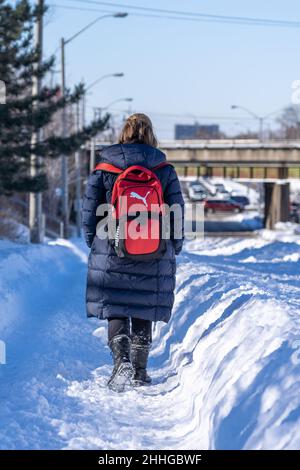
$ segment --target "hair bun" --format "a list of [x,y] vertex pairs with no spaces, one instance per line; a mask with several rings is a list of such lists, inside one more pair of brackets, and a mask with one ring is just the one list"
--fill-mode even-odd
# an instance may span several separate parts
[[134,113],[127,118],[125,122],[119,138],[119,143],[135,143],[133,142],[145,143],[154,147],[157,147],[158,143],[154,133],[152,123],[150,118],[146,115],[142,113]]

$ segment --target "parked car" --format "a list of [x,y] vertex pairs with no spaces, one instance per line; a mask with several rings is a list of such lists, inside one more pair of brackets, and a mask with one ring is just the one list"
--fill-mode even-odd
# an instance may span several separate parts
[[244,210],[244,206],[243,205],[238,203],[231,199],[206,199],[206,200],[204,204],[204,211],[205,213],[226,212],[239,213],[243,211]]
[[231,196],[231,198],[230,199],[244,206],[250,205],[250,201],[248,197],[240,195],[234,195],[236,196]]
[[213,183],[217,193],[223,196],[230,195],[230,192],[225,188],[224,184],[220,183]]
[[190,200],[195,201],[201,201],[207,198],[209,195],[207,192],[206,188],[200,184],[196,183],[195,183],[191,185],[190,184],[188,191],[188,193]]

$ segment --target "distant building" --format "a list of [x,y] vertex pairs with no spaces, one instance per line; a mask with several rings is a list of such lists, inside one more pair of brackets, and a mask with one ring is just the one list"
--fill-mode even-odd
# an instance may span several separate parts
[[175,124],[175,139],[178,140],[202,139],[217,139],[221,137],[219,125],[215,124],[206,125],[194,124]]

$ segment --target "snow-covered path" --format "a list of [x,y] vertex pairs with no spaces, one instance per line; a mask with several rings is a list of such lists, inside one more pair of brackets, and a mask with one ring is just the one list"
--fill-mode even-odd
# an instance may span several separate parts
[[84,295],[87,252],[81,243],[59,242],[37,247],[0,242],[0,339],[5,340],[7,348],[7,365],[0,365],[0,448],[37,449],[44,448],[91,449],[153,449],[300,448],[300,364],[299,356],[300,342],[300,240],[285,242],[256,238],[244,240],[232,239],[209,239],[196,247],[190,242],[179,259],[176,303],[172,320],[168,325],[160,324],[156,327],[149,371],[155,381],[153,386],[119,395],[108,391],[105,386],[111,366],[104,322],[85,319]]

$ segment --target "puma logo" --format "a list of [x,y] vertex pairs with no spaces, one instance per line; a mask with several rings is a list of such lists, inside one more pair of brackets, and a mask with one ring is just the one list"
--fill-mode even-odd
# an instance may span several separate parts
[[135,198],[140,200],[144,203],[147,208],[148,206],[146,199],[150,193],[150,191],[148,191],[144,197],[135,192],[131,192],[130,195],[131,198]]

